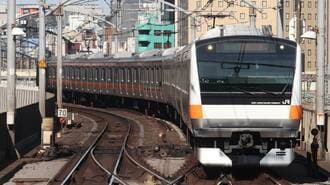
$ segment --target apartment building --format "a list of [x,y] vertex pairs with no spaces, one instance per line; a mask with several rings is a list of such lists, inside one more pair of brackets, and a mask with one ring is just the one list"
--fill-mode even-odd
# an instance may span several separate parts
[[[256,12],[256,27],[260,28],[263,26],[271,26],[273,32],[276,36],[277,24],[277,5],[278,5],[276,0],[266,0],[242,1],[215,0],[211,1],[205,0],[189,0],[186,5],[183,1],[179,1],[179,5],[186,6],[189,11],[195,13],[188,20],[186,33],[183,33],[185,28],[179,28],[178,32],[183,35],[179,36],[180,37],[185,35],[189,38],[181,38],[187,41],[191,41],[193,32],[191,31],[193,23],[191,18],[195,18],[196,24],[196,29],[195,34],[197,38],[207,31],[215,26],[233,24],[250,24],[250,15],[251,11],[250,7],[250,3],[259,9]],[[184,16],[179,14],[178,19],[180,21],[187,21]],[[219,16],[216,18],[211,18],[215,16]],[[180,43],[182,45],[186,43]]]
[[[300,20],[301,30],[299,34],[304,34],[301,32],[312,30],[317,27],[317,0],[294,0],[296,1],[289,0],[285,0],[283,6],[283,14],[284,36],[289,39],[290,32],[296,29],[292,24],[295,18],[293,17],[298,17]],[[304,60],[304,74],[315,74],[316,70],[316,41],[309,39],[299,39],[305,57]],[[299,16],[297,12],[301,12]]]

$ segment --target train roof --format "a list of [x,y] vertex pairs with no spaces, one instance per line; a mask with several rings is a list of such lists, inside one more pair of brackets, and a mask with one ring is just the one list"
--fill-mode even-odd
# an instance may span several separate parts
[[220,37],[235,36],[270,36],[272,35],[270,29],[271,28],[264,28],[261,30],[255,27],[254,27],[247,25],[224,25],[222,26],[218,26],[208,31],[199,38],[199,40],[203,40]]

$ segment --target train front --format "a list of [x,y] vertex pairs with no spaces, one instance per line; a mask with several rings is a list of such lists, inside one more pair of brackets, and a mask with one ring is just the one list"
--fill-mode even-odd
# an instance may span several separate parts
[[301,96],[301,48],[294,42],[278,38],[259,36],[230,36],[206,39],[198,41],[192,46],[190,105],[189,111],[191,120],[191,127],[196,140],[198,159],[205,166],[221,166],[228,167],[240,165],[275,166],[287,166],[294,160],[294,148],[302,115]]

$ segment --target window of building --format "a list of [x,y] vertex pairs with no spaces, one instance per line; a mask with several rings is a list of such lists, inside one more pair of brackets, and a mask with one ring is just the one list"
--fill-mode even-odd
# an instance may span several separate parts
[[241,7],[245,7],[246,5],[244,1],[240,1],[240,5]]
[[262,7],[265,8],[267,7],[267,1],[262,1]]
[[262,13],[262,19],[267,19],[267,13]]
[[311,56],[311,49],[308,49],[308,53],[307,51],[308,56]]
[[162,33],[162,31],[160,30],[154,30],[154,35],[156,36],[160,36]]
[[290,31],[289,30],[289,25],[286,25],[285,28],[286,32]]
[[148,41],[139,41],[139,47],[148,47],[149,43]]
[[154,48],[159,49],[163,48],[162,47],[162,44],[160,43],[154,43]]
[[167,48],[171,48],[171,43],[170,42],[166,42],[165,44],[164,42],[164,48],[166,49]]
[[312,61],[308,61],[307,66],[309,68],[311,68],[312,67],[311,62]]
[[149,35],[150,30],[140,30],[137,32],[141,35]]
[[221,0],[222,1],[218,1],[218,7],[223,7],[223,1]]
[[285,2],[285,6],[288,7],[289,7],[290,4],[288,0]]
[[245,19],[245,13],[240,13],[240,19]]
[[286,13],[286,19],[289,19],[290,18],[290,14],[288,13]]
[[312,2],[310,1],[308,1],[308,8],[311,8],[312,6]]
[[310,20],[311,20],[312,17],[311,13],[308,13],[307,19]]
[[201,7],[201,1],[196,1],[196,7],[199,8]]

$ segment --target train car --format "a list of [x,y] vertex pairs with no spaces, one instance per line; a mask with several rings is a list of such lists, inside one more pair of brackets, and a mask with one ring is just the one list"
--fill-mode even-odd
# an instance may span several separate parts
[[[171,49],[158,56],[134,56],[127,58],[117,58],[97,60],[80,60],[64,62],[63,86],[65,91],[73,96],[70,98],[78,98],[90,93],[94,96],[111,96],[123,103],[129,101],[135,107],[143,106],[149,110],[155,109],[159,112],[169,113],[169,107],[173,107],[186,129],[186,133],[194,147],[198,159],[204,166],[214,166],[229,167],[239,165],[277,166],[287,166],[294,160],[294,148],[302,113],[301,100],[301,49],[295,42],[266,35],[254,28],[239,26],[225,26],[213,29],[198,40],[191,44],[176,50]],[[55,89],[56,64],[50,63],[48,69],[48,88]]]

